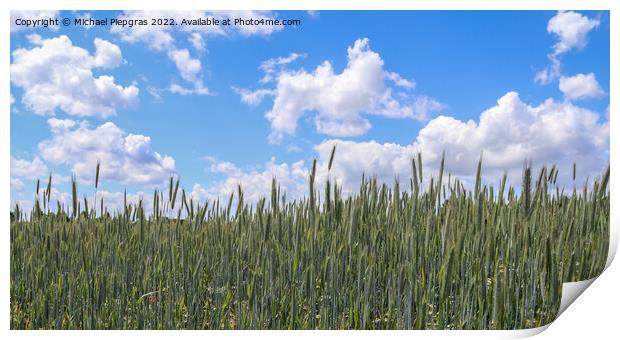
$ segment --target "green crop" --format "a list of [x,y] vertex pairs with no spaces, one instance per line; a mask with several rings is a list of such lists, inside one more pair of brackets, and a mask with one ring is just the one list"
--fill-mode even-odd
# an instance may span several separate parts
[[[443,159],[438,176],[423,183],[421,155],[411,161],[412,175],[408,191],[396,180],[391,187],[372,179],[363,179],[356,193],[344,196],[339,185],[326,181],[323,194],[317,189],[315,161],[310,174],[308,198],[288,201],[274,178],[270,196],[252,204],[245,203],[241,186],[226,202],[214,201],[201,204],[190,199],[182,188],[178,201],[179,180],[170,180],[168,195],[155,190],[151,215],[147,215],[143,202],[125,204],[119,212],[107,212],[102,201],[79,200],[75,178],[72,185],[73,200],[68,208],[58,202],[55,209],[50,209],[51,178],[42,194],[29,213],[16,206],[11,213],[10,242],[11,329],[511,329],[537,327],[553,321],[560,305],[562,282],[588,279],[602,273],[608,254],[610,206],[608,186],[609,166],[593,184],[567,192],[555,186],[558,168],[542,168],[535,178],[530,167],[525,167],[520,190],[507,186],[505,175],[497,187],[483,184],[479,162],[474,190],[467,190],[461,181],[443,174]],[[335,147],[330,157],[329,169],[334,161]],[[99,164],[96,183],[99,188]]]

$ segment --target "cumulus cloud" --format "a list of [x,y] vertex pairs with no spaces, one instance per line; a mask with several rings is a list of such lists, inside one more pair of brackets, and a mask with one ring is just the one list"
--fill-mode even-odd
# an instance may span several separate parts
[[489,169],[497,172],[510,171],[519,172],[525,158],[537,165],[555,163],[567,173],[574,160],[585,172],[599,172],[608,161],[609,135],[609,123],[599,123],[599,114],[566,102],[559,102],[549,99],[536,107],[523,102],[515,92],[509,92],[497,101],[497,105],[482,113],[479,123],[458,121],[452,118],[442,117],[429,123],[418,135],[415,143],[432,159],[438,159],[441,151],[445,149],[458,175],[473,168],[479,154],[483,151],[485,166]]
[[97,161],[101,161],[101,178],[117,181],[126,184],[149,184],[160,183],[169,177],[175,170],[175,160],[169,156],[164,156],[152,150],[150,137],[136,134],[127,134],[113,123],[108,122],[92,129],[86,121],[78,122],[66,119],[62,120],[53,118],[48,120],[52,136],[47,140],[42,141],[38,146],[41,157],[46,161],[69,166],[81,181],[92,181],[94,178]]
[[584,74],[581,73],[574,76],[568,77],[562,76],[559,81],[559,88],[566,98],[570,100],[574,100],[599,97],[604,96],[605,93],[600,86],[595,77],[594,73]]
[[[410,144],[384,143],[373,141],[356,142],[339,139],[328,139],[313,147],[317,161],[317,182],[320,187],[328,177],[342,186],[344,194],[358,191],[362,173],[368,178],[374,177],[390,186],[397,177],[405,184],[411,176],[411,160],[418,152],[422,153],[426,181],[437,173],[442,155],[445,151],[445,170],[471,186],[479,157],[483,156],[483,176],[486,183],[497,183],[503,174],[507,172],[510,184],[520,185],[523,165],[527,160],[535,167],[556,164],[560,170],[558,185],[572,185],[572,164],[576,161],[579,178],[583,181],[588,176],[592,178],[600,174],[609,161],[609,121],[599,122],[599,114],[567,102],[559,102],[549,99],[538,105],[524,103],[516,92],[508,92],[498,100],[496,105],[482,112],[478,120],[462,121],[452,117],[440,116],[429,121]],[[307,195],[307,181],[310,165],[301,161],[292,164],[269,162],[260,170],[243,170],[231,163],[213,161],[210,171],[226,175],[225,179],[209,187],[194,185],[193,196],[201,200],[230,195],[240,184],[254,200],[263,195],[269,195],[272,177],[276,177],[290,199]],[[330,172],[327,168],[333,145],[337,146],[335,160]]]
[[176,65],[179,70],[182,77],[186,80],[194,82],[196,78],[201,69],[201,64],[199,60],[191,58],[187,49],[182,49],[178,50],[173,50],[169,52],[170,59],[174,61]]
[[421,95],[416,97],[415,101],[412,103],[414,112],[417,112],[420,117],[428,118],[432,113],[438,112],[445,109],[446,105],[430,97],[423,95]]
[[47,166],[39,157],[35,157],[32,161],[21,159],[17,159],[11,156],[10,161],[10,167],[11,177],[18,177],[27,179],[34,180],[45,177],[49,175],[49,171]]
[[[173,27],[166,25],[128,25],[124,26],[116,25],[111,28],[111,32],[119,35],[122,40],[129,43],[144,43],[151,49],[157,51],[166,51],[174,46],[174,39],[171,33]],[[187,17],[195,16],[198,12],[190,11],[125,11],[119,15],[118,19],[130,21],[145,20],[148,22],[151,18],[169,18],[177,20]],[[205,29],[210,29],[214,32],[220,31],[218,27],[205,27]]]
[[181,85],[175,84],[170,87],[171,92],[185,95],[192,94],[207,95],[210,93],[207,87],[204,85],[201,74],[202,70],[201,60],[191,57],[187,49],[171,49],[168,53],[168,57],[174,62],[182,78],[189,83],[193,84],[193,89],[184,89]]
[[[379,143],[375,141],[356,142],[337,139],[329,139],[313,147],[318,159],[317,174],[317,183],[324,183],[329,176],[342,187],[344,193],[350,193],[358,190],[363,174],[366,178],[375,177],[381,182],[392,184],[395,178],[408,179],[410,175],[411,160],[416,154],[417,148],[413,145],[402,145],[395,143]],[[333,145],[337,146],[336,155],[332,168],[328,173],[327,168]]]
[[[152,214],[153,200],[153,192],[147,193],[141,191],[129,192],[103,190],[100,188],[97,193],[97,202],[93,201],[94,196],[90,195],[86,195],[90,209],[91,207],[96,209],[97,215],[101,214],[100,207],[101,201],[103,200],[105,210],[110,213],[122,213],[124,208],[125,200],[128,204],[137,205],[141,203],[147,215]],[[31,191],[28,189],[24,190],[25,184],[18,180],[11,179],[11,191],[10,208],[13,209],[15,204],[19,204],[20,210],[28,212],[33,208],[34,184]],[[67,211],[71,212],[72,200],[72,193],[60,189],[53,181],[51,188],[49,209],[54,212],[57,211],[57,201]],[[83,196],[82,187],[78,185],[78,196]],[[39,192],[39,199],[42,199],[43,192]],[[85,209],[82,205],[80,209]]]
[[107,41],[98,38],[94,40],[95,50],[94,55],[85,49],[74,45],[65,34],[55,38],[44,39],[37,35],[28,35],[28,41],[35,46],[30,49],[22,48],[16,50],[12,53],[13,59],[11,66],[11,83],[23,89],[22,102],[36,114],[51,114],[57,109],[76,116],[92,116],[105,117],[117,114],[117,108],[125,108],[134,105],[138,100],[139,89],[133,84],[126,87],[116,84],[113,76],[107,75],[93,76],[93,69],[109,69],[119,66],[122,61],[121,51],[119,47]]
[[[147,215],[151,214],[153,209],[153,193],[145,193],[141,191],[135,192],[123,192],[101,190],[97,192],[97,203],[99,203],[102,198],[104,202],[104,208],[110,213],[114,213],[123,212],[126,198],[127,204],[138,205],[141,201],[145,214]],[[99,210],[99,205],[95,207]]]
[[[31,211],[34,206],[34,197],[36,197],[41,203],[43,199],[43,195],[47,181],[42,182],[41,185],[39,195],[36,195],[34,183],[31,187],[24,190],[24,184],[19,181],[17,182],[18,187],[12,187],[11,197],[10,201],[11,207],[12,210],[18,203],[21,211],[27,212]],[[57,201],[65,209],[70,209],[72,200],[72,193],[60,190],[56,184],[58,183],[58,177],[54,177],[51,185],[50,200],[51,203],[48,208],[52,211],[57,211]],[[79,186],[78,189],[78,196],[79,192]],[[13,180],[11,182],[13,186]]]
[[579,13],[571,11],[559,11],[557,15],[550,19],[548,23],[547,30],[548,32],[557,35],[558,41],[554,46],[554,54],[557,55],[564,53],[572,49],[580,49],[586,46],[587,42],[587,34],[593,29],[598,27],[600,23],[598,19],[591,19]]
[[302,197],[306,189],[306,185],[304,181],[307,177],[307,170],[304,166],[304,161],[298,161],[290,165],[286,163],[277,163],[273,158],[263,166],[261,170],[244,170],[229,162],[223,161],[216,161],[211,164],[210,172],[224,174],[226,178],[217,182],[211,186],[205,187],[199,184],[194,184],[189,197],[199,201],[218,199],[226,199],[231,193],[236,192],[239,185],[243,188],[244,198],[248,203],[255,203],[262,197],[269,197],[271,190],[273,178],[276,178],[278,183],[287,193],[287,197],[292,199]]
[[246,36],[258,35],[265,36],[283,30],[283,26],[267,25],[231,25],[227,26],[217,25],[179,25],[183,20],[193,20],[210,18],[220,20],[229,19],[233,20],[238,19],[272,20],[276,18],[277,14],[270,11],[206,11],[202,10],[174,11],[146,10],[148,11],[124,11],[118,18],[128,20],[162,18],[173,19],[178,25],[138,25],[122,27],[118,26],[112,27],[112,32],[118,34],[123,40],[131,43],[140,42],[145,43],[152,49],[162,51],[174,46],[175,42],[172,32],[177,31],[191,35],[196,32],[203,37],[216,36],[225,36],[235,34]]
[[[266,73],[261,82],[275,82],[275,89],[243,90],[236,91],[241,95],[242,101],[252,105],[258,105],[266,95],[274,95],[273,107],[265,115],[271,125],[271,133],[268,140],[272,143],[279,143],[285,135],[294,135],[298,121],[304,114],[313,114],[316,132],[338,137],[357,136],[364,134],[371,128],[371,124],[364,115],[368,114],[394,118],[409,118],[421,120],[427,119],[429,114],[444,107],[438,102],[428,97],[413,96],[408,92],[415,87],[415,82],[405,79],[398,74],[384,69],[384,62],[378,53],[371,50],[367,38],[356,40],[354,44],[347,49],[347,65],[341,73],[336,73],[330,61],[325,61],[311,73],[301,69],[295,71],[287,70],[284,66],[299,58],[301,54],[294,53],[289,56],[267,60],[259,67]],[[397,96],[392,93],[399,91]]]
[[[11,10],[10,15],[10,32],[15,32],[27,30],[32,30],[34,27],[28,27],[21,25],[16,25],[16,19],[38,20],[45,19],[50,19],[57,18],[59,11],[55,10]],[[59,27],[55,25],[53,26],[48,26],[48,28],[54,31],[58,31]]]
[[12,192],[16,191],[20,191],[23,189],[24,185],[24,184],[20,179],[11,177],[10,180],[10,188]]
[[92,64],[95,67],[100,67],[106,69],[114,68],[119,66],[122,62],[122,54],[120,48],[116,45],[105,40],[99,38],[95,38],[94,43],[96,50]]
[[547,84],[557,79],[561,73],[561,64],[559,56],[574,49],[583,49],[587,44],[587,36],[590,31],[598,27],[600,23],[598,19],[591,19],[579,13],[572,11],[559,11],[556,15],[549,20],[547,28],[548,33],[555,35],[558,41],[553,45],[553,52],[547,55],[551,65],[536,74],[535,81],[542,84]]
[[421,130],[413,143],[408,145],[370,142],[357,143],[338,140],[328,140],[315,147],[323,163],[327,161],[333,144],[338,144],[337,160],[334,164],[333,174],[349,188],[359,182],[359,174],[362,170],[368,175],[375,175],[389,183],[396,174],[406,179],[410,174],[410,160],[418,151],[422,153],[425,165],[431,171],[437,171],[442,152],[446,152],[446,169],[463,180],[473,175],[478,159],[482,154],[486,179],[497,179],[506,171],[514,182],[518,184],[523,164],[527,160],[536,166],[557,164],[561,171],[561,178],[567,183],[573,161],[577,163],[581,174],[585,176],[598,174],[609,161],[609,123],[599,123],[599,114],[566,102],[556,102],[550,99],[535,107],[523,102],[515,92],[509,92],[498,100],[497,105],[483,112],[478,122],[470,121],[465,122],[451,117],[441,116],[432,120]]
[[[51,173],[48,167],[40,157],[36,156],[31,160],[14,158],[11,154],[10,161],[10,177],[11,197],[14,198],[18,193],[22,191],[25,185],[23,181],[33,182],[39,179],[45,180]],[[66,177],[54,174],[54,182],[62,182],[66,180]]]
[[[193,88],[188,88],[178,84],[172,84],[169,89],[173,93],[184,95],[196,94],[205,95],[210,92],[201,79],[202,67],[200,60],[192,57],[187,49],[177,48],[172,33],[173,27],[169,25],[136,25],[131,27],[114,26],[111,31],[119,35],[123,41],[130,43],[142,43],[152,50],[166,53],[169,59],[174,63],[183,79],[191,84]],[[151,20],[151,18],[164,18],[173,19],[179,23],[183,19],[197,18],[202,15],[201,11],[124,11],[118,19],[129,20]],[[201,34],[225,34],[218,26],[210,25],[208,26],[199,26],[200,30],[192,32],[190,29],[188,38],[195,48],[201,48],[205,46]],[[185,28],[195,26],[180,26]]]
[[172,93],[184,95],[204,95],[211,94],[201,78],[202,68],[200,60],[192,57],[187,49],[179,48],[173,36],[174,31],[187,35],[187,39],[197,52],[204,52],[206,43],[205,38],[215,36],[228,36],[232,34],[239,34],[243,36],[250,36],[254,35],[265,36],[284,28],[280,26],[260,25],[232,25],[228,26],[216,25],[179,25],[184,20],[191,20],[213,18],[220,20],[237,18],[246,19],[274,19],[274,13],[267,11],[195,11],[124,11],[118,18],[125,20],[145,20],[149,21],[153,18],[160,18],[173,19],[177,25],[154,25],[114,26],[110,31],[119,35],[122,40],[131,43],[144,43],[151,51],[166,52],[169,59],[174,62],[182,78],[189,83],[191,87],[175,84],[169,88]]

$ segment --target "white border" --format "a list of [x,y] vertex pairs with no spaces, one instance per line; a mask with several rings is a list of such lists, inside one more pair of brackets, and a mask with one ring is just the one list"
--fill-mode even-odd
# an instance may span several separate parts
[[[102,331],[94,332],[72,331],[47,331],[37,332],[9,331],[9,270],[10,266],[9,251],[9,211],[0,208],[0,221],[5,221],[3,231],[0,235],[0,244],[6,247],[1,256],[3,278],[0,282],[0,305],[1,311],[0,322],[9,338],[49,337],[54,338],[107,338],[111,336],[166,338],[179,335],[192,338],[215,337],[242,339],[265,336],[276,339],[295,337],[313,339],[319,336],[329,338],[375,338],[378,334],[392,338],[408,339],[412,336],[422,336],[426,338],[497,338],[533,335],[549,328],[542,336],[547,338],[585,337],[596,333],[609,339],[609,334],[616,333],[617,315],[615,303],[619,301],[620,266],[611,263],[617,249],[620,224],[618,210],[611,210],[611,227],[612,233],[607,269],[592,285],[578,302],[548,327],[523,331],[384,331],[380,333],[365,331],[258,331]],[[236,0],[197,3],[189,0],[177,0],[173,1],[153,0],[149,2],[111,0],[107,1],[95,0],[80,2],[65,0],[46,1],[40,0],[24,0],[10,3],[3,2],[3,9],[0,13],[0,28],[4,53],[0,53],[1,73],[3,81],[1,85],[0,100],[9,111],[9,95],[10,49],[9,38],[9,10],[34,9],[89,9],[93,10],[112,9],[168,9],[172,10],[191,9],[245,9],[306,10],[365,9],[369,10],[398,9],[438,10],[442,9],[467,10],[551,10],[564,9],[587,10],[610,10],[611,29],[610,50],[610,94],[618,87],[618,63],[620,59],[618,26],[618,1],[606,0],[591,1],[567,0],[509,0],[493,1],[471,0],[438,0],[415,3],[404,3],[400,0],[359,0],[349,3],[330,0],[297,0],[293,1],[263,0],[248,1]],[[0,207],[9,207],[10,185],[10,127],[8,111],[0,127],[0,140],[2,156],[0,160],[0,181],[2,188]],[[620,153],[619,139],[614,137],[619,128],[615,118],[611,120],[610,147],[612,174],[610,181],[612,207],[618,206],[617,196],[620,192],[620,181],[616,181],[613,173],[618,165]],[[610,108],[620,107],[617,95],[610,95]]]

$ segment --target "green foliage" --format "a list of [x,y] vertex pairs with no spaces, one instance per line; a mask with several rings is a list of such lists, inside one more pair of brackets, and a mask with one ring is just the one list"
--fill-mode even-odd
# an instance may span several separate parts
[[315,189],[316,162],[309,177],[310,197],[287,203],[274,178],[270,199],[261,199],[254,206],[244,203],[242,189],[238,188],[236,209],[231,196],[227,204],[199,205],[182,191],[181,205],[174,209],[179,184],[170,179],[168,205],[159,191],[154,192],[153,213],[147,215],[141,202],[135,205],[125,201],[122,211],[115,214],[91,211],[98,205],[84,202],[85,213],[80,214],[75,181],[72,185],[72,212],[59,204],[56,212],[33,210],[27,218],[17,205],[11,214],[11,306],[11,329],[508,329],[537,327],[553,321],[559,308],[562,282],[593,278],[603,270],[608,250],[609,226],[609,170],[589,189],[569,194],[547,188],[557,178],[557,169],[543,170],[536,185],[531,183],[531,168],[524,169],[524,194],[507,185],[503,176],[498,193],[482,182],[478,163],[474,192],[465,190],[463,184],[448,175],[448,182],[431,180],[425,191],[422,187],[422,160],[420,154],[412,164],[412,192],[400,192],[398,181],[392,188],[373,180],[363,180],[357,193],[344,197],[338,184],[327,182],[323,201]]

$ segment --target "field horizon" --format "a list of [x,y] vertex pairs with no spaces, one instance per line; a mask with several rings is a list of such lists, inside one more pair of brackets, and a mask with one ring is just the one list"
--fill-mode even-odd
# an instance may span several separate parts
[[[244,203],[242,187],[225,202],[194,203],[171,177],[168,193],[154,191],[153,214],[147,216],[143,203],[125,205],[123,211],[107,212],[102,201],[79,200],[74,178],[72,207],[66,210],[59,203],[57,213],[50,212],[50,182],[26,220],[17,206],[11,213],[11,329],[473,329],[516,329],[540,327],[554,320],[560,304],[562,282],[586,280],[600,274],[606,261],[609,238],[609,166],[595,181],[579,190],[552,189],[559,169],[542,167],[537,177],[525,166],[520,196],[504,179],[498,188],[481,184],[482,160],[478,163],[475,188],[468,190],[457,180],[443,181],[443,162],[437,178],[431,177],[427,188],[422,187],[421,155],[412,160],[410,188],[402,191],[397,180],[392,189],[372,178],[361,182],[359,192],[346,198],[338,186],[327,181],[322,191],[315,182],[316,160],[308,179],[308,197],[288,203],[274,177],[271,196],[260,199],[255,206]],[[335,147],[330,158],[329,169],[334,161]],[[98,164],[95,186],[99,186]]]

